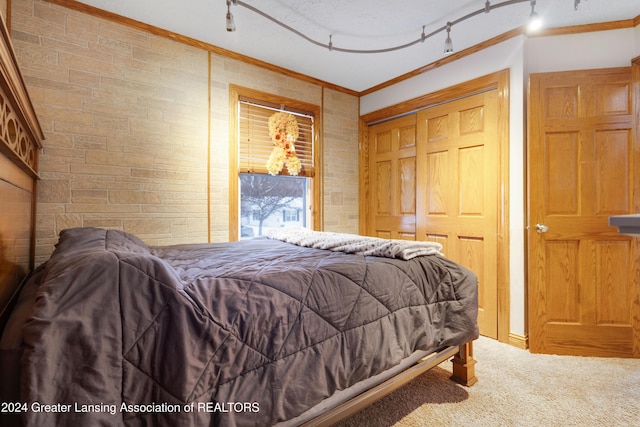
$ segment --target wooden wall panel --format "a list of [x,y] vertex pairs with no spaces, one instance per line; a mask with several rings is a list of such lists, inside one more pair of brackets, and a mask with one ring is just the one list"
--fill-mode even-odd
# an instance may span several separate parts
[[392,149],[392,136],[390,131],[386,131],[376,135],[374,140],[375,152],[377,154],[389,153]]
[[410,157],[408,158],[402,158],[398,160],[399,178],[398,176],[399,187],[398,192],[400,200],[399,201],[399,213],[403,215],[415,215],[416,211],[416,162],[415,157]]
[[392,165],[390,161],[384,161],[375,164],[376,178],[378,193],[376,208],[375,213],[378,215],[391,215],[391,201],[392,193],[391,182]]
[[596,86],[594,90],[595,94],[595,115],[602,116],[620,115],[631,114],[632,107],[631,100],[631,85],[628,83],[613,83],[611,84],[600,84]]
[[547,273],[550,277],[554,277],[554,281],[547,281],[545,304],[545,312],[550,322],[578,322],[580,317],[578,301],[580,300],[580,290],[578,286],[579,278],[578,270],[579,250],[579,246],[577,241],[557,241],[547,245],[546,256],[549,261],[549,270]]
[[431,144],[448,138],[449,134],[449,117],[450,116],[446,115],[439,116],[430,118],[430,125],[426,137],[426,142]]
[[632,136],[630,130],[613,130],[611,131],[603,131],[595,133],[596,186],[594,190],[596,197],[595,205],[596,215],[608,215],[623,214],[628,212],[631,179],[630,181]]
[[466,110],[459,111],[459,118],[460,122],[459,127],[459,132],[461,136],[469,135],[474,133],[483,132],[485,127],[484,112],[484,106],[480,106]]
[[544,114],[546,118],[563,118],[576,117],[578,114],[578,101],[579,87],[574,85],[570,86],[558,86],[547,88],[545,92],[544,109]]
[[559,191],[553,192],[546,192],[545,197],[547,198],[545,206],[546,212],[550,214],[562,214],[566,215],[577,214],[578,210],[578,203],[580,188],[580,184],[578,180],[578,171],[579,167],[578,160],[578,132],[563,132],[547,135],[545,143],[545,161],[548,166],[547,172],[544,177],[545,183],[545,188],[550,188],[553,183],[561,183],[561,185],[557,185]]
[[596,301],[595,324],[613,324],[628,325],[632,323],[631,310],[632,293],[631,286],[632,281],[629,273],[629,269],[620,267],[630,265],[630,257],[631,249],[628,241],[601,241],[596,243],[596,260],[595,267]]
[[483,146],[476,146],[462,149],[458,152],[459,178],[459,214],[463,216],[478,216],[485,214],[485,182],[486,178],[485,173],[485,151]]
[[412,148],[416,146],[416,139],[415,124],[410,126],[406,126],[399,129],[399,138],[398,145],[399,149]]
[[448,169],[449,171],[449,157],[447,151],[428,153],[426,157],[427,169],[427,179],[430,184],[426,189],[422,187],[421,191],[427,191],[427,207],[426,212],[431,215],[443,215],[448,213],[447,203],[450,187]]
[[478,285],[480,290],[478,297],[479,298],[478,305],[482,310],[492,303],[487,300],[487,293],[482,291],[484,286],[491,286],[491,283],[485,283],[484,278],[486,278],[486,270],[491,268],[485,264],[486,255],[484,238],[479,237],[463,236],[459,236],[457,244],[457,261],[475,273],[479,279]]

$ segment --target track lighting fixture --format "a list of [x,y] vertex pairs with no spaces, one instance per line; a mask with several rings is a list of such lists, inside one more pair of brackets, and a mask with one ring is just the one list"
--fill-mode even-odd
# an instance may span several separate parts
[[447,37],[445,41],[444,49],[444,53],[447,54],[453,53],[453,45],[452,40],[450,36],[451,26],[451,22],[447,22],[447,26],[446,29],[447,33]]
[[[488,0],[486,0],[483,8],[470,13],[455,20],[449,21],[446,25],[436,29],[430,33],[425,34],[425,25],[422,26],[422,31],[419,38],[404,44],[380,49],[356,49],[342,48],[333,44],[331,34],[329,37],[329,42],[325,43],[315,40],[296,29],[292,27],[263,11],[249,4],[239,0],[226,0],[227,7],[226,22],[226,30],[230,32],[237,30],[230,8],[231,5],[239,5],[256,13],[313,44],[334,51],[349,53],[384,53],[403,49],[424,41],[429,38],[441,32],[446,31],[447,35],[444,49],[445,53],[449,53],[453,52],[453,46],[450,34],[451,27],[476,16],[483,13],[488,14],[491,10],[526,2],[530,2],[531,10],[527,27],[529,32],[537,31],[542,25],[542,19],[535,10],[536,0],[505,0],[501,2],[493,4]],[[574,0],[574,7],[577,11],[580,0]]]

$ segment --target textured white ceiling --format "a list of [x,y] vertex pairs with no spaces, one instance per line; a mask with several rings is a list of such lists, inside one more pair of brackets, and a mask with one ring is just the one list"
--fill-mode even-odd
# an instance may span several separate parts
[[[237,32],[227,32],[225,28],[226,0],[82,0],[83,3],[196,39],[356,91],[365,90],[442,58],[446,34],[442,32],[409,48],[394,52],[369,54],[329,51],[297,36],[243,6],[231,6],[237,28]],[[333,46],[351,49],[382,49],[419,39],[424,25],[427,34],[469,13],[484,8],[485,0],[244,0],[244,2],[267,13],[318,42],[327,44],[331,35]],[[547,27],[555,27],[630,19],[640,16],[640,0],[581,0],[578,10],[574,10],[574,0],[536,0],[536,11],[543,16]],[[458,51],[525,24],[531,10],[529,2],[493,9],[489,14],[482,14],[453,26],[451,32],[454,48]],[[506,0],[497,0],[490,3],[496,5]]]

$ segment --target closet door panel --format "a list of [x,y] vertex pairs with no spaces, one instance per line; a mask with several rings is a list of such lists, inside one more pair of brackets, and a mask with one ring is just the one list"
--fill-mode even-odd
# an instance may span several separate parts
[[415,114],[369,127],[369,140],[372,148],[369,159],[369,168],[371,179],[369,206],[371,217],[367,229],[369,235],[385,238],[396,239],[415,240],[416,194],[416,137]]

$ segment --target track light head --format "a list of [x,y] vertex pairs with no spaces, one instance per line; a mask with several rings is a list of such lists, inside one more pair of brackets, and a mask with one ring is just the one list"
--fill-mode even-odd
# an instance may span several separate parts
[[452,40],[450,36],[451,26],[451,22],[448,22],[446,32],[447,30],[447,37],[445,41],[444,49],[444,53],[446,54],[450,54],[454,52]]
[[542,28],[543,24],[542,18],[539,16],[535,10],[536,0],[531,0],[531,13],[529,17],[529,22],[526,29],[530,32],[535,32]]
[[228,32],[232,32],[236,31],[236,28],[233,15],[229,12],[227,12],[226,17],[226,29]]
[[226,29],[228,32],[232,32],[236,31],[236,27],[233,15],[230,10],[230,7],[233,1],[233,4],[237,4],[237,0],[226,0],[227,7],[226,20]]

